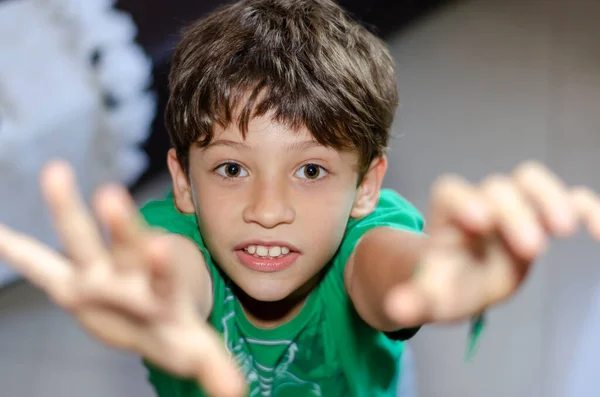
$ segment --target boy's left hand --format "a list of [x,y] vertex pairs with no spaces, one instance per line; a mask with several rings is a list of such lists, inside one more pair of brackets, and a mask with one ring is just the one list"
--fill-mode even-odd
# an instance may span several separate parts
[[580,223],[586,224],[591,234],[600,242],[600,198],[586,188],[569,189],[554,175],[538,163],[525,163],[511,175],[494,175],[475,186],[456,176],[444,177],[435,185],[426,232],[429,236],[429,241],[412,280],[393,289],[388,297],[386,306],[388,315],[399,323],[411,326],[432,322],[444,322],[464,319],[483,311],[487,307],[510,297],[523,281],[532,264],[545,250],[549,236],[567,237],[575,233]]

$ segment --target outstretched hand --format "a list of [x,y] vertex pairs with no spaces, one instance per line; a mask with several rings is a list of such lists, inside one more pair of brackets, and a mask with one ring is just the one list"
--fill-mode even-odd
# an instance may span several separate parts
[[495,175],[487,178],[479,185],[473,185],[458,176],[443,177],[434,187],[426,233],[429,237],[428,245],[412,280],[392,289],[386,301],[386,309],[390,317],[407,326],[419,325],[429,322],[442,322],[460,320],[476,314],[488,307],[511,296],[523,281],[532,264],[545,250],[549,237],[568,237],[575,233],[581,223],[585,224],[592,236],[600,242],[600,198],[587,188],[568,188],[561,180],[537,163],[528,163],[521,166],[511,175]]
[[111,346],[136,352],[166,370],[182,377],[196,378],[211,396],[241,397],[245,390],[244,380],[226,351],[219,337],[206,323],[207,313],[202,313],[198,306],[199,288],[188,277],[194,267],[203,266],[201,255],[193,243],[180,236],[170,236],[148,229],[138,219],[133,201],[122,187],[107,187],[98,193],[95,200],[95,211],[100,222],[110,233],[110,245],[105,244],[101,231],[87,210],[77,189],[71,168],[63,163],[54,163],[44,170],[41,181],[44,194],[53,215],[56,229],[64,245],[64,256],[28,236],[17,233],[5,227],[0,227],[0,256],[32,282],[40,287],[59,305],[68,310],[90,333]]

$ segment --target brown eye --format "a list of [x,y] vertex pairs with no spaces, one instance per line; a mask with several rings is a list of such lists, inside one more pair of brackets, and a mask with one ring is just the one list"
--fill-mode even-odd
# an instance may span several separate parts
[[311,164],[304,167],[304,175],[309,179],[315,179],[319,177],[320,171],[319,167]]
[[223,164],[216,169],[216,173],[223,177],[228,178],[238,178],[248,176],[248,172],[241,165],[237,163],[230,162]]
[[302,167],[297,171],[296,176],[297,176],[303,179],[312,180],[317,180],[322,178],[327,175],[327,171],[322,167],[318,165],[314,164],[307,164]]
[[225,173],[230,177],[235,177],[239,175],[240,173],[240,167],[236,164],[232,163],[225,165]]

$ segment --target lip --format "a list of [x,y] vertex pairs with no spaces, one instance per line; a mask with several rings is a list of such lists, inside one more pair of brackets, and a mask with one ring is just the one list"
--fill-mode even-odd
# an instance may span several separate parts
[[244,266],[252,270],[267,273],[271,273],[281,271],[291,266],[297,260],[300,255],[300,253],[292,251],[288,254],[280,258],[257,257],[248,253],[242,249],[236,249],[235,254]]
[[291,253],[302,253],[299,249],[291,244],[283,241],[274,241],[254,240],[250,240],[252,241],[247,241],[240,244],[234,247],[234,251],[243,251],[247,247],[251,245],[258,246],[270,247],[274,246],[285,247],[289,248]]

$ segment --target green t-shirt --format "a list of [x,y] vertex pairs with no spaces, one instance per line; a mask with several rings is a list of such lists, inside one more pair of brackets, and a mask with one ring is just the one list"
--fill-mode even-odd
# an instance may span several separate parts
[[[246,318],[238,301],[232,291],[230,281],[217,267],[203,243],[195,216],[180,214],[176,209],[171,194],[164,200],[150,202],[141,210],[148,224],[192,238],[202,251],[212,276],[214,292],[214,308],[209,320],[213,327],[222,334],[228,351],[236,357],[247,379],[250,396],[273,397],[319,396],[334,397],[390,397],[395,396],[403,343],[392,339],[368,326],[357,314],[345,290],[343,273],[346,263],[359,239],[370,229],[384,226],[416,232],[422,232],[423,220],[417,209],[392,190],[382,190],[378,206],[372,214],[362,220],[350,220],[339,250],[327,266],[321,282],[309,296],[303,308],[297,316],[287,323],[273,329],[266,330],[255,327]],[[160,397],[203,397],[195,381],[175,377],[146,362],[149,372],[149,379]]]

